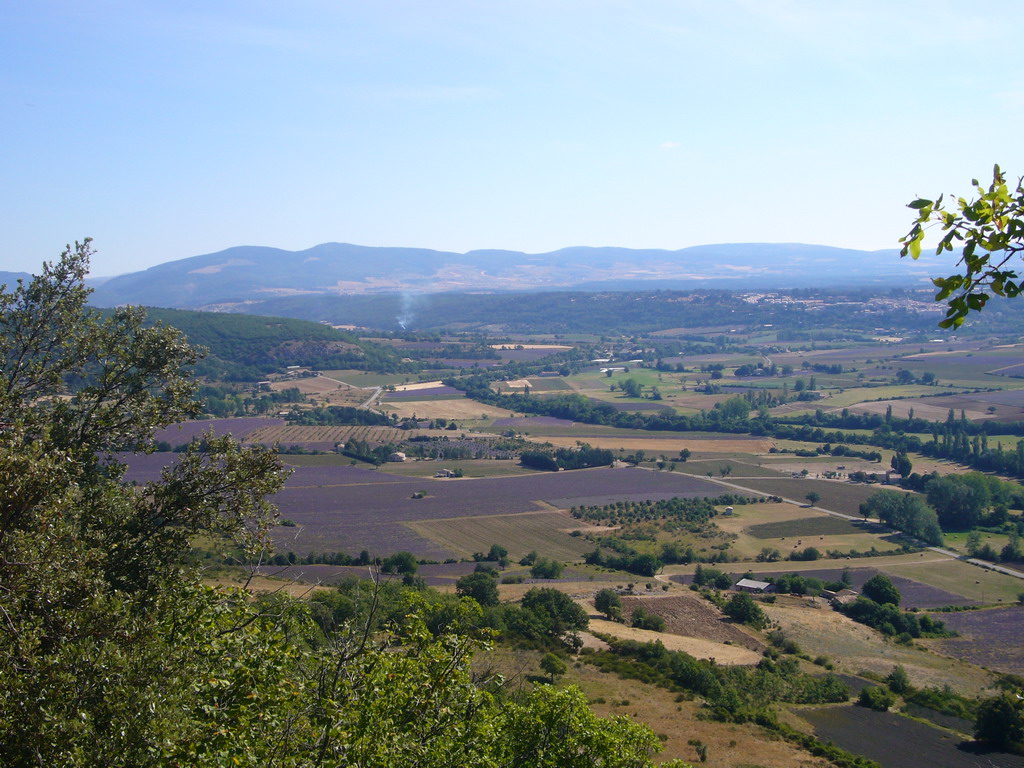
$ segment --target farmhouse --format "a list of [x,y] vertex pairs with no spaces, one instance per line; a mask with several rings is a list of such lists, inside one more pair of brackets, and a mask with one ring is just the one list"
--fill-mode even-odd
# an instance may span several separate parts
[[757,593],[764,593],[774,591],[773,587],[770,583],[756,580],[743,578],[738,581],[734,586],[736,590],[744,592]]
[[447,468],[443,468],[436,472],[434,476],[436,478],[451,478],[455,477],[455,472]]
[[392,453],[388,456],[388,462],[402,462],[406,461],[407,457],[404,452],[397,451]]

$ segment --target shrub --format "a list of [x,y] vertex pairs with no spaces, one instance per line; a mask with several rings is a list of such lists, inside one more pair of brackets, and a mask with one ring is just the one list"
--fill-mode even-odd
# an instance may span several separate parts
[[895,696],[889,689],[876,686],[868,686],[861,690],[858,702],[859,705],[867,707],[876,711],[887,711],[895,702]]

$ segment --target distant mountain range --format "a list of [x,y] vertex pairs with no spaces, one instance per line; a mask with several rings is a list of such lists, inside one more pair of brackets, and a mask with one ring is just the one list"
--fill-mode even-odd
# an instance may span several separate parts
[[497,249],[457,253],[414,248],[370,247],[342,243],[326,243],[298,252],[258,246],[239,246],[215,253],[182,259],[106,280],[96,288],[92,303],[102,307],[129,303],[153,306],[257,312],[262,302],[285,297],[404,293],[563,290],[618,290],[722,288],[749,289],[839,286],[924,286],[929,277],[947,273],[953,261],[899,259],[898,250],[863,251],[804,244],[725,244],[698,246],[678,250],[572,247],[538,255]]

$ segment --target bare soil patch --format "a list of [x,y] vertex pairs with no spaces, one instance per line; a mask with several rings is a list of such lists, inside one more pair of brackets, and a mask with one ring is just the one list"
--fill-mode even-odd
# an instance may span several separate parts
[[717,644],[730,644],[744,650],[759,652],[765,648],[764,644],[724,618],[719,610],[700,597],[686,593],[645,596],[622,596],[622,614],[628,618],[638,606],[665,619],[666,631],[672,634],[711,641]]

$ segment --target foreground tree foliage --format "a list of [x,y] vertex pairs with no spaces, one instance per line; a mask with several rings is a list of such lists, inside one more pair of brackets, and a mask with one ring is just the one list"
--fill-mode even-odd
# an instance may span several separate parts
[[226,539],[251,552],[259,552],[275,514],[264,498],[281,487],[285,474],[271,452],[211,438],[191,448],[156,481],[140,486],[127,483],[117,453],[151,449],[154,429],[195,413],[194,386],[187,372],[198,356],[172,328],[143,326],[143,312],[128,307],[103,318],[87,308],[84,284],[90,250],[88,241],[69,249],[33,281],[0,292],[0,640],[0,762],[6,766],[623,766],[648,766],[658,743],[651,730],[622,718],[598,719],[577,690],[540,687],[518,698],[504,695],[499,680],[474,681],[469,665],[473,652],[488,640],[478,631],[450,629],[478,625],[479,607],[469,599],[445,608],[461,615],[431,628],[421,616],[437,616],[440,609],[414,598],[388,619],[381,616],[378,589],[370,585],[351,612],[280,596],[255,599],[248,593],[203,586],[196,568],[186,565],[190,542],[197,535]]
[[936,248],[936,254],[962,247],[962,272],[932,281],[939,290],[935,300],[945,302],[948,307],[946,318],[938,324],[945,328],[959,328],[970,311],[982,310],[992,294],[1008,297],[1017,297],[1022,289],[1019,270],[1015,263],[1024,253],[1024,180],[1018,180],[1016,188],[1011,191],[1006,182],[1006,177],[997,164],[993,170],[993,180],[986,190],[976,179],[971,181],[977,192],[976,199],[956,198],[956,210],[946,210],[942,194],[935,200],[918,198],[907,206],[917,211],[918,217],[909,233],[900,240],[903,244],[901,255],[919,258],[927,227],[936,221],[944,233]]

